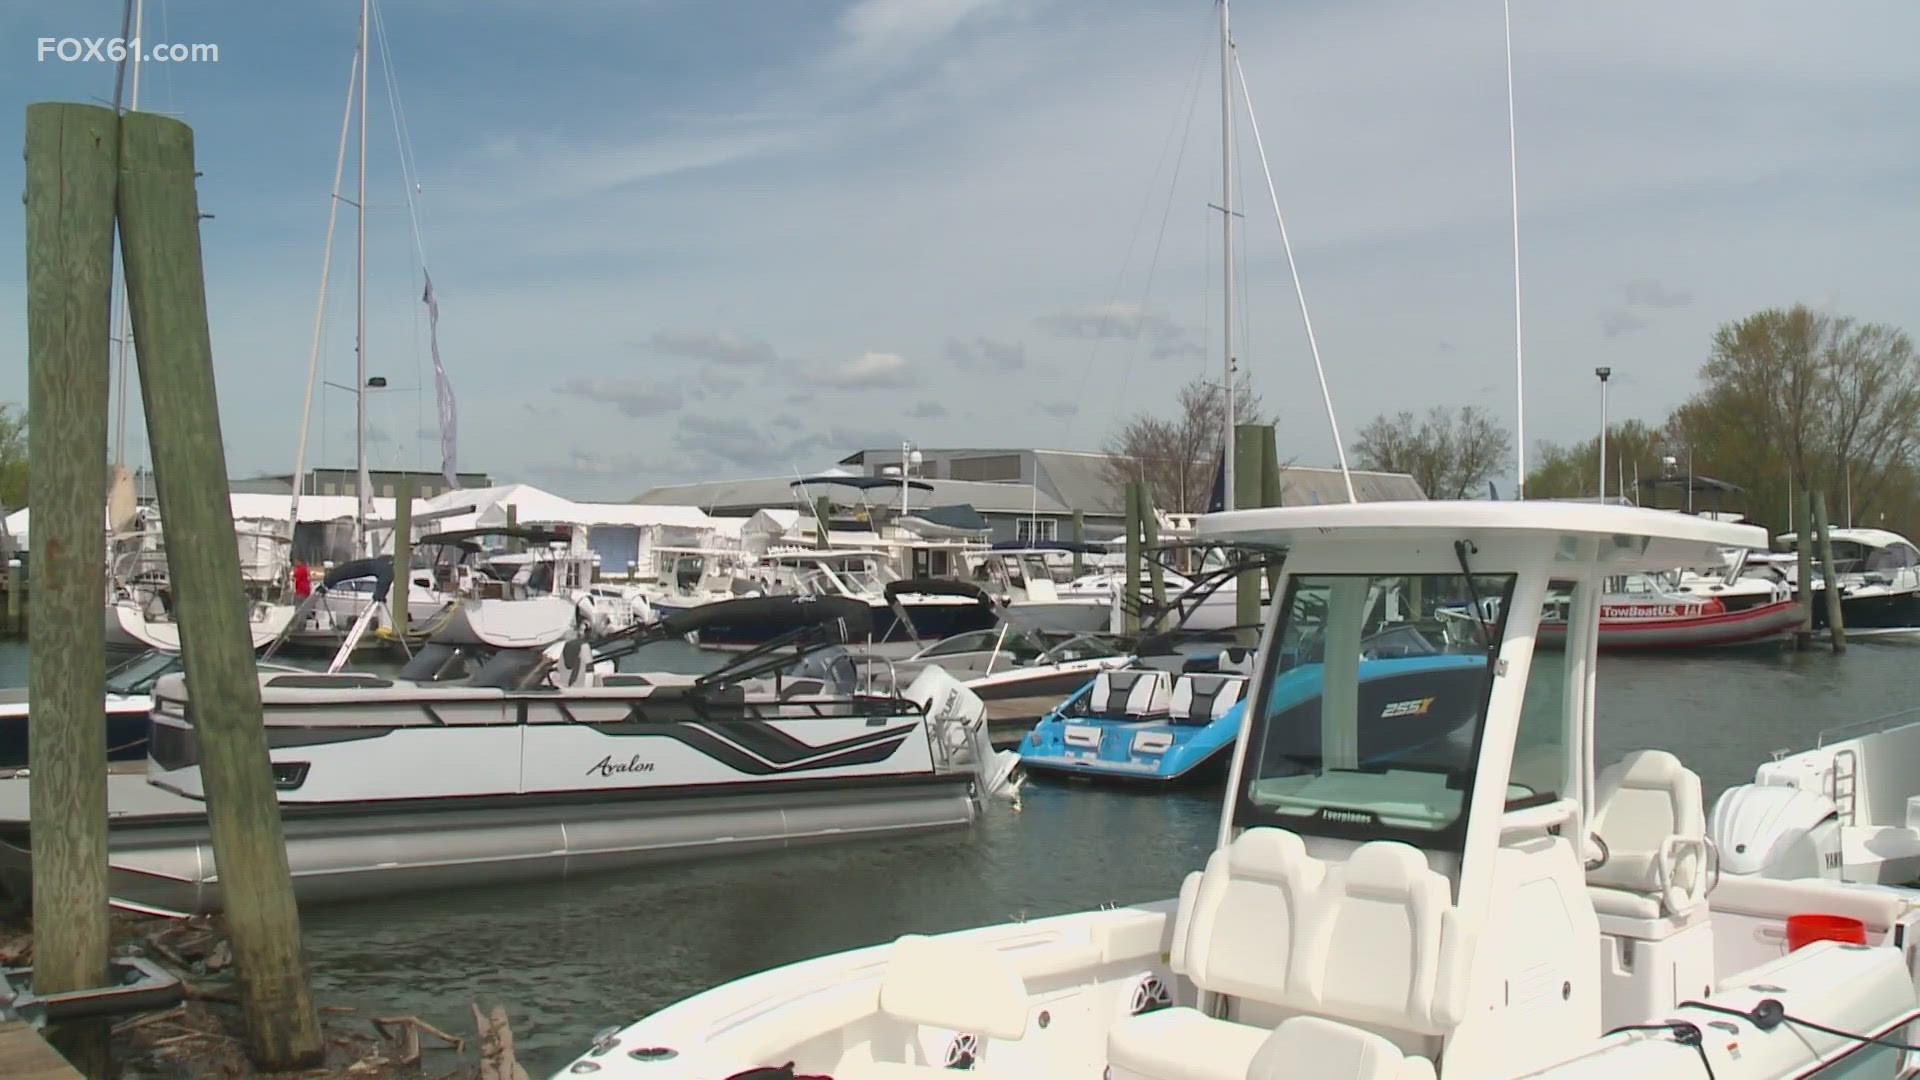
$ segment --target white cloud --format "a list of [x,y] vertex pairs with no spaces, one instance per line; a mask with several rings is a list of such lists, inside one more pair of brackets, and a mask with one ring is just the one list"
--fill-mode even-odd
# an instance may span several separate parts
[[603,376],[571,378],[560,385],[560,392],[598,403],[611,405],[625,416],[636,418],[657,416],[680,408],[684,398],[675,388],[653,379]]
[[867,352],[846,361],[821,373],[816,379],[823,385],[848,390],[895,389],[914,385],[916,380],[907,360],[898,354],[874,352]]

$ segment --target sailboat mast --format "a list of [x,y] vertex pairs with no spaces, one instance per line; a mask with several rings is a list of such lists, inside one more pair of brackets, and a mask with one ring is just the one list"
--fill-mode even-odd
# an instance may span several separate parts
[[1236,470],[1235,465],[1235,369],[1233,339],[1234,312],[1232,147],[1233,143],[1233,118],[1231,84],[1231,52],[1229,0],[1220,0],[1221,60],[1222,186],[1223,254],[1224,258],[1223,321],[1224,410],[1223,415],[1223,510],[1235,509]]
[[369,0],[362,0],[359,27],[358,176],[356,201],[357,219],[356,318],[356,458],[357,466],[355,534],[354,538],[356,551],[365,538],[367,509],[371,488],[366,457],[367,431],[367,377],[365,295],[366,264],[367,74],[370,63],[368,44],[369,16]]

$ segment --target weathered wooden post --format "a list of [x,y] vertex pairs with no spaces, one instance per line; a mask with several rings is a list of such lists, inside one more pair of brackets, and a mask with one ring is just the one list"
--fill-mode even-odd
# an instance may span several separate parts
[[1794,636],[1796,651],[1805,651],[1811,646],[1815,599],[1812,587],[1812,551],[1815,540],[1810,517],[1811,493],[1805,497],[1810,511],[1803,515],[1802,527],[1796,531],[1797,563],[1797,588],[1802,610],[1800,625]]
[[1124,633],[1130,637],[1138,634],[1141,626],[1141,563],[1143,552],[1142,509],[1147,500],[1144,493],[1144,485],[1134,482],[1126,486],[1125,564],[1124,593],[1120,600],[1124,618]]
[[[1256,424],[1239,424],[1235,430],[1235,478],[1234,505],[1236,509],[1251,509],[1261,506],[1264,483],[1263,431],[1268,425]],[[1258,644],[1262,574],[1257,570],[1244,570],[1237,574],[1235,582],[1235,614],[1236,638],[1242,646],[1253,647]]]
[[1078,579],[1084,572],[1083,548],[1085,543],[1084,512],[1079,509],[1072,510],[1071,527],[1072,531],[1071,536],[1075,546],[1072,555],[1072,573]]
[[1843,652],[1846,647],[1840,591],[1837,579],[1837,569],[1834,564],[1824,493],[1815,490],[1813,494],[1811,521],[1817,536],[1818,558],[1821,567],[1829,632],[1832,651],[1836,653]]
[[1158,522],[1152,498],[1150,485],[1140,484],[1141,538],[1149,591],[1157,611],[1166,609],[1165,568],[1156,550],[1159,542]]
[[[517,506],[509,503],[506,507],[506,529],[511,530],[518,528],[518,519]],[[509,538],[508,545],[508,551],[518,553],[526,547],[518,537]]]
[[[244,1010],[248,1056],[261,1072],[307,1068],[321,1063],[325,1052],[302,963],[299,924],[262,722],[259,690],[235,543],[211,354],[200,244],[192,131],[187,125],[167,117],[133,112],[122,117],[118,207],[129,301],[160,510],[168,532],[167,556],[206,794],[206,807]],[[84,490],[97,517],[100,469]],[[89,690],[90,726],[98,730],[97,681]]]
[[[30,504],[33,509],[31,564],[30,714],[29,718],[34,990],[45,995],[101,987],[108,981],[108,935],[106,738],[99,711],[105,672],[101,582],[109,384],[109,335],[118,125],[114,111],[88,104],[30,104],[26,122],[26,211]],[[229,540],[235,591],[239,588],[237,549]]]
[[830,498],[824,494],[814,498],[813,509],[816,531],[816,548],[823,549],[830,547],[831,539],[830,535],[831,507]]
[[[1277,456],[1277,437],[1275,428],[1271,425],[1261,425],[1262,481],[1260,506],[1265,507],[1279,507],[1284,505],[1281,471]],[[1269,595],[1278,596],[1282,565],[1270,565],[1266,572],[1266,585]]]
[[5,632],[9,635],[19,635],[23,632],[20,624],[22,575],[16,574],[12,568],[16,549],[11,533],[0,524],[0,568],[4,568],[4,582],[6,589],[6,621]]
[[389,587],[388,604],[396,637],[403,650],[407,650],[410,630],[409,619],[409,602],[411,583],[412,524],[413,480],[411,475],[404,475],[396,487],[396,508],[393,541],[393,580]]

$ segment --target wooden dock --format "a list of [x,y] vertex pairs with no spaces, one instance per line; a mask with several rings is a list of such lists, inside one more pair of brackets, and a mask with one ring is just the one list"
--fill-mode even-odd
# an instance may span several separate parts
[[37,1030],[22,1021],[0,1023],[0,1075],[15,1080],[82,1080],[82,1075],[48,1044]]

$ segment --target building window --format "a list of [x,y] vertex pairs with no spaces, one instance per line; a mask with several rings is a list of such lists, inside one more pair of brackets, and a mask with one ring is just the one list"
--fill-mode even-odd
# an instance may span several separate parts
[[320,485],[321,490],[321,494],[329,496],[338,494],[338,486],[332,482],[327,482]]
[[1025,543],[1044,542],[1052,542],[1057,540],[1057,521],[1052,518],[1034,518],[1024,517],[1016,520],[1016,539]]

